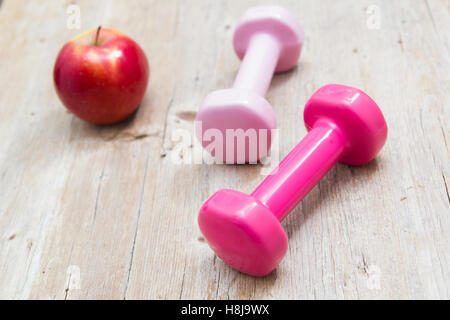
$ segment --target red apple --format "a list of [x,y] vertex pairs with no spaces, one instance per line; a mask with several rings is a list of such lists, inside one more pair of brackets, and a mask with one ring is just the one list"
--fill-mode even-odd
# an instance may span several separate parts
[[57,93],[62,102],[73,114],[86,121],[96,124],[109,124],[118,122],[126,118],[137,109],[145,93],[149,77],[149,65],[145,54],[137,43],[117,30],[99,27],[98,29],[92,30],[79,35],[69,42],[65,44],[59,53],[54,68],[54,82]]

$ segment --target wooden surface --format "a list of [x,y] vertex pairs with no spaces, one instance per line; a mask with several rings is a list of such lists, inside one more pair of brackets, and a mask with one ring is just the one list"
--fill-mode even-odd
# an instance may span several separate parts
[[[340,83],[358,87],[374,98],[382,109],[389,125],[388,142],[375,161],[363,167],[336,166],[303,201],[283,223],[289,238],[289,251],[277,270],[264,278],[255,278],[238,273],[216,258],[200,234],[195,218],[201,205],[215,190],[227,187],[250,193],[264,177],[260,173],[261,165],[236,166],[187,164],[176,164],[173,160],[184,156],[172,135],[180,129],[192,131],[195,113],[205,95],[215,89],[230,86],[239,66],[231,41],[236,20],[246,8],[266,1],[162,1],[30,1],[4,0],[0,11],[0,298],[77,299],[83,298],[120,299],[268,299],[449,298],[449,108],[449,80],[450,4],[449,0],[371,1],[302,0],[278,1],[296,15],[306,31],[306,41],[299,64],[295,69],[274,78],[267,97],[276,113],[280,130],[280,157],[284,156],[305,134],[301,111],[308,97],[323,84]],[[99,25],[115,27],[132,37],[146,50],[151,66],[151,79],[147,93],[137,114],[122,124],[104,127],[89,125],[69,114],[57,98],[52,81],[52,67],[58,51],[72,36]],[[67,29],[67,7],[74,3],[81,7],[81,30]],[[373,28],[371,10],[372,4],[379,8],[380,28]]]

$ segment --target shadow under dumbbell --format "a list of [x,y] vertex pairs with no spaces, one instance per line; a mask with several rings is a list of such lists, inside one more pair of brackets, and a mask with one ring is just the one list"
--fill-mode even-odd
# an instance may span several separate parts
[[210,255],[202,260],[202,268],[207,269],[213,265],[216,273],[220,274],[219,282],[215,282],[215,287],[209,291],[208,299],[261,299],[260,294],[266,292],[270,292],[272,288],[275,284],[279,275],[279,270],[277,268],[264,277],[256,277],[242,273],[239,271],[230,267],[214,254],[213,259]]
[[[322,179],[288,216],[282,223],[289,240],[296,235],[296,233],[301,231],[305,222],[311,217],[320,213],[322,208],[331,206],[333,201],[332,196],[339,197],[339,193],[345,193],[347,188],[351,185],[357,185],[370,184],[372,179],[373,174],[378,171],[383,157],[377,157],[368,164],[360,166],[351,166],[339,163]],[[336,214],[335,210],[329,214]]]
[[[296,65],[295,67],[289,70],[284,72],[276,73],[273,78],[271,83],[271,87],[269,89],[269,93],[274,90],[281,86],[285,86],[286,81],[287,82],[291,80],[290,79],[296,75],[299,70],[299,65]],[[301,68],[301,62],[299,62],[300,66]]]

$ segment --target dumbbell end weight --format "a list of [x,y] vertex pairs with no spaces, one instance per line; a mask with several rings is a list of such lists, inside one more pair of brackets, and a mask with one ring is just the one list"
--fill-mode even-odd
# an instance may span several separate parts
[[308,131],[324,123],[331,127],[339,129],[344,136],[345,142],[345,148],[339,162],[351,165],[358,166],[366,164],[374,159],[386,142],[388,130],[385,119],[380,109],[375,102],[364,92],[356,88],[348,86],[336,84],[328,84],[318,89],[306,103],[304,111],[304,122]]
[[241,60],[244,58],[255,36],[263,34],[268,35],[273,39],[278,42],[277,51],[278,58],[275,65],[275,72],[282,72],[290,70],[296,65],[300,55],[304,41],[304,31],[293,14],[286,9],[282,7],[274,5],[263,5],[247,9],[240,19],[236,28],[234,35],[233,42],[236,53]]
[[230,266],[244,273],[255,276],[263,276],[268,274],[281,262],[288,248],[288,242],[287,237],[280,223],[270,210],[254,197],[234,190],[224,189],[217,192],[206,201],[200,211],[198,219],[199,226],[210,247],[214,250],[217,256]]
[[272,129],[276,128],[276,117],[272,108],[265,98],[255,93],[245,90],[233,88],[214,91],[204,99],[196,117],[196,134],[203,147],[217,160],[226,163],[255,163],[257,160],[266,156],[270,149],[272,137]]

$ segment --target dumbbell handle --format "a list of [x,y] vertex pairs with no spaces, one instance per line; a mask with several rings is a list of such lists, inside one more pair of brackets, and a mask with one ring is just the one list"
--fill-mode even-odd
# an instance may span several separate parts
[[339,129],[328,123],[322,123],[316,125],[285,158],[280,162],[278,166],[256,189],[251,195],[260,201],[272,211],[272,212],[281,222],[340,159],[344,152],[346,143],[346,139]]
[[281,49],[280,45],[274,37],[268,34],[261,33],[254,36],[251,39],[244,57],[242,61],[234,83],[233,88],[244,89],[255,92],[264,97],[269,86],[275,70],[280,55]]

